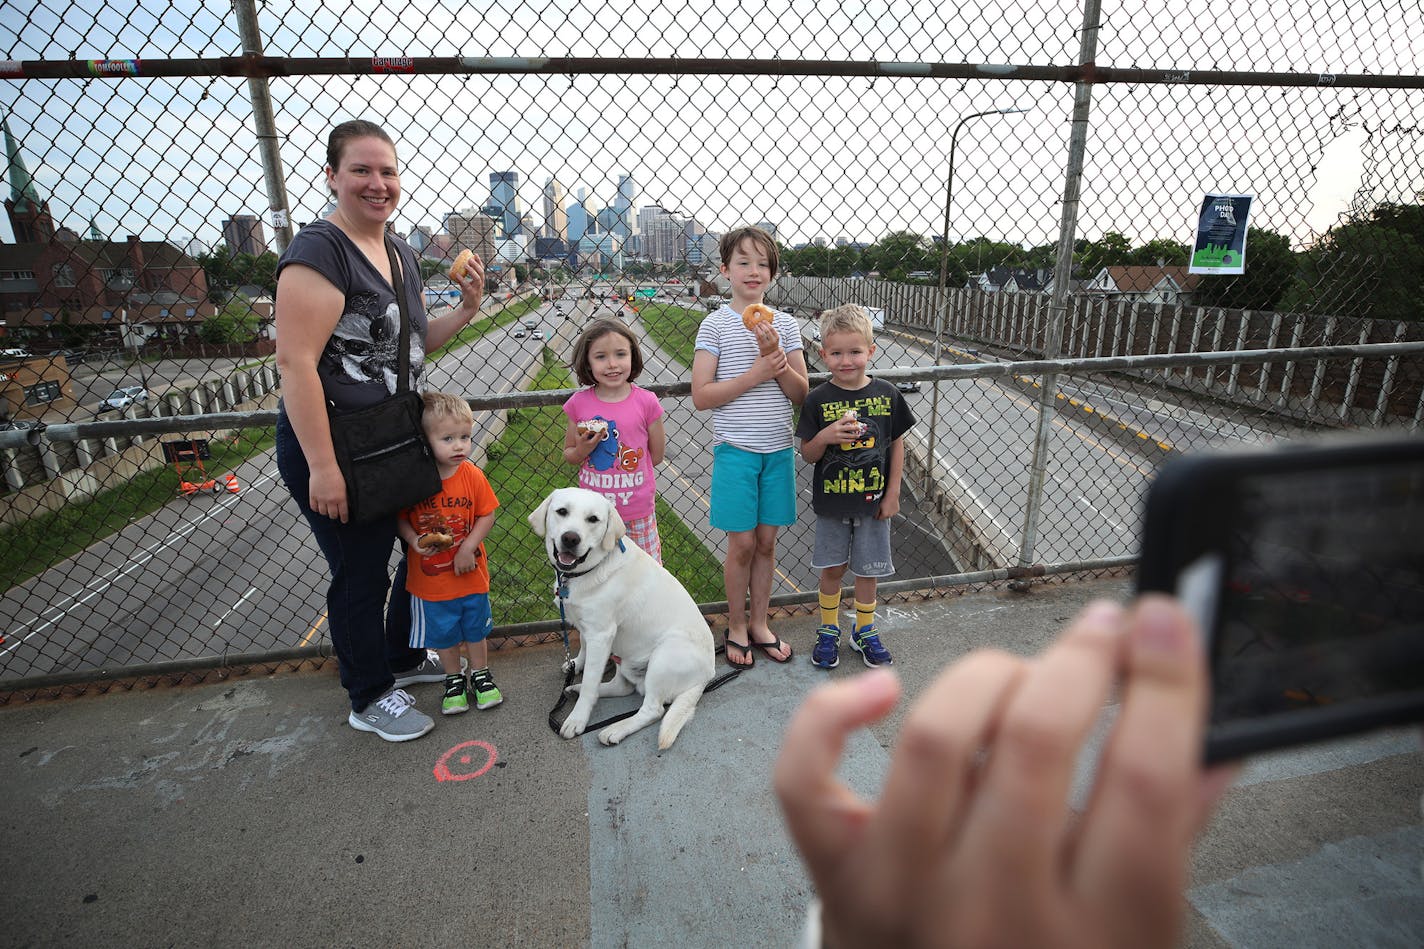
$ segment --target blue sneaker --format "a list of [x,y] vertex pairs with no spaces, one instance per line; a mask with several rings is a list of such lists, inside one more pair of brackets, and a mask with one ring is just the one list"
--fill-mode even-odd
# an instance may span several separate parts
[[826,669],[835,668],[839,663],[839,647],[840,631],[838,626],[832,625],[821,625],[817,631],[817,640],[812,653],[811,660],[816,667]]
[[874,624],[870,624],[853,631],[851,638],[851,645],[853,649],[860,653],[866,666],[874,668],[879,666],[893,664],[893,660],[887,649],[883,646],[874,630]]

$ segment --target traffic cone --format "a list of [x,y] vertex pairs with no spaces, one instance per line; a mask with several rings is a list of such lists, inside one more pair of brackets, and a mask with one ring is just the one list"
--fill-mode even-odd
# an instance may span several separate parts
[[240,485],[234,473],[227,473],[224,477],[226,485],[226,490],[231,493],[238,493],[240,489]]

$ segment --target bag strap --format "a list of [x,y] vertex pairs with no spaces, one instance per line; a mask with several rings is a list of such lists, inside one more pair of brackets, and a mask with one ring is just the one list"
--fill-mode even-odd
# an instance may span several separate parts
[[407,307],[406,292],[403,273],[393,241],[386,234],[384,241],[389,257],[393,285],[400,315],[397,392],[402,395],[409,391],[409,356],[410,352],[409,343],[411,322]]

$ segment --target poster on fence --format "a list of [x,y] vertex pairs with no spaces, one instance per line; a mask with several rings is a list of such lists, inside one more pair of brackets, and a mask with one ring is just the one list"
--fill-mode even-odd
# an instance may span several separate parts
[[1249,213],[1253,196],[1240,194],[1205,194],[1198,215],[1195,241],[1189,269],[1190,274],[1243,274]]

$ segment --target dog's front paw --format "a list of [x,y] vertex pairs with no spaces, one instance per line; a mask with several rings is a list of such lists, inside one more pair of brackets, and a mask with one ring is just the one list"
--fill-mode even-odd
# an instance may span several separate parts
[[582,735],[586,728],[588,721],[587,713],[581,715],[574,711],[566,720],[560,728],[560,735],[566,739],[570,739]]
[[577,695],[581,692],[582,682],[576,682],[567,686],[564,691],[567,694]]
[[606,746],[610,746],[618,744],[624,736],[622,733],[617,731],[614,726],[610,726],[601,730],[597,736],[600,743]]

